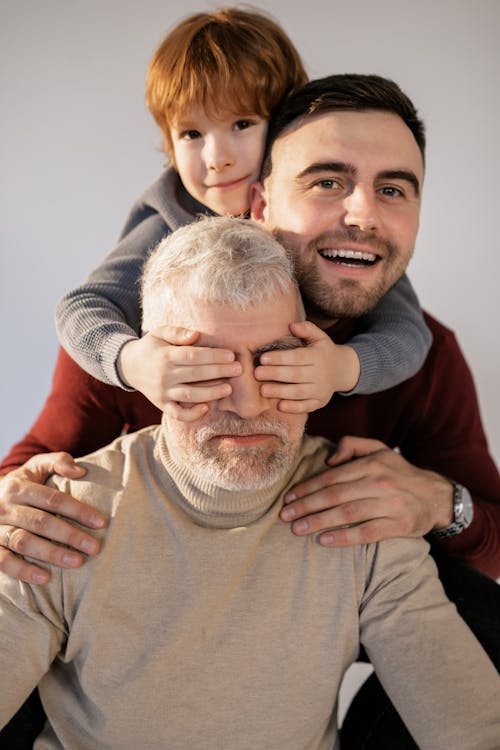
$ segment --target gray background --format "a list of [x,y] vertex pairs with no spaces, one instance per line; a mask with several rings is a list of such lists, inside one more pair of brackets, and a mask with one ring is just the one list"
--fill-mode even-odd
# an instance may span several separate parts
[[[4,331],[1,347],[0,392],[1,414],[0,455],[28,428],[48,392],[57,346],[52,320],[55,303],[66,290],[78,284],[115,242],[131,203],[159,174],[163,165],[159,137],[143,102],[144,75],[150,56],[167,29],[187,13],[219,6],[210,2],[121,1],[2,0],[0,7],[1,100],[1,249],[0,302]],[[494,456],[500,457],[500,400],[497,396],[500,358],[498,345],[500,248],[497,235],[498,207],[500,92],[498,41],[500,34],[500,3],[495,0],[390,0],[337,2],[309,0],[301,5],[285,0],[253,3],[279,19],[300,50],[311,78],[335,72],[374,72],[394,78],[413,98],[428,126],[428,163],[421,228],[410,275],[424,305],[456,331],[476,378],[482,412]]]

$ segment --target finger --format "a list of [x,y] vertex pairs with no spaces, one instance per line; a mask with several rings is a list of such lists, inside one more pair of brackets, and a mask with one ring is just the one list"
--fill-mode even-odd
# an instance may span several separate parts
[[204,416],[207,412],[209,407],[206,403],[185,407],[175,402],[168,402],[164,409],[164,413],[170,417],[185,422],[192,422]]
[[[6,523],[24,528],[23,518],[30,520],[30,513],[36,513],[36,509],[49,512],[42,515],[56,519],[52,514],[57,514],[75,521],[84,526],[95,529],[103,528],[106,524],[106,517],[96,509],[52,487],[37,484],[8,475],[2,481],[2,489],[4,500],[0,505],[0,521],[4,524]],[[37,532],[34,527],[29,530]]]
[[261,366],[305,366],[314,364],[313,357],[307,347],[299,347],[291,349],[279,349],[267,351],[260,355],[259,362]]
[[[52,541],[58,542],[81,552],[92,555],[97,554],[100,548],[99,541],[83,529],[50,512],[33,507],[27,507],[20,505],[15,505],[9,512],[8,524],[16,528],[17,539],[21,536],[18,532],[28,532]],[[62,505],[65,511],[74,515],[80,515],[76,511],[67,507],[72,504],[64,500]],[[30,550],[26,551],[16,547],[15,551],[21,554],[31,554]],[[15,534],[11,534],[9,547],[12,551],[12,539]],[[2,524],[6,523],[6,516],[2,513]],[[72,497],[65,496],[70,501],[77,503]]]
[[45,482],[50,475],[56,473],[69,478],[77,478],[82,476],[87,472],[84,468],[78,465],[70,454],[65,452],[51,453],[39,454],[32,457],[22,466],[10,473],[8,476],[14,476],[28,479],[35,482],[41,483]]
[[312,367],[304,366],[268,366],[258,366],[254,371],[254,377],[260,381],[272,381],[276,383],[280,383],[303,384],[311,386],[316,386],[314,379],[314,373]]
[[291,332],[296,336],[310,344],[317,341],[327,338],[327,334],[315,324],[310,321],[299,321],[291,324],[290,327]]
[[286,494],[283,501],[287,504],[294,502],[299,499],[318,492],[323,489],[330,487],[335,484],[338,468],[332,468],[321,472],[307,480],[299,483],[291,488]]
[[192,345],[199,337],[201,333],[183,327],[167,326],[161,326],[151,331],[151,335],[164,340],[165,341],[170,344],[178,346]]
[[205,384],[207,385],[191,386],[184,383],[169,389],[169,401],[174,401],[189,404],[193,404],[212,401],[227,397],[232,392],[232,388],[229,383],[225,382],[213,385]]
[[[27,556],[39,561],[52,564],[64,568],[76,568],[81,566],[85,560],[85,556],[74,550],[45,539],[22,528],[11,528],[8,544],[8,550],[13,553],[23,556]],[[97,544],[95,546],[98,550],[98,544],[97,540],[92,540]],[[0,527],[0,540],[2,535],[1,529],[5,527]]]
[[[319,512],[313,511],[308,515],[292,522],[291,527],[293,532],[298,535],[307,535],[328,529],[359,524],[384,516],[384,505],[381,501],[371,498],[348,502]],[[288,520],[285,512],[283,520]]]
[[50,571],[38,567],[34,564],[27,561],[2,547],[0,547],[0,570],[11,578],[23,581],[30,584],[44,584],[49,582],[51,577]]
[[280,400],[278,403],[278,409],[280,412],[294,414],[307,414],[319,408],[319,402],[315,399],[304,399],[300,400]]
[[178,384],[216,381],[217,380],[241,376],[242,369],[239,361],[226,364],[218,364],[200,365],[191,363],[185,366],[177,365],[173,373],[174,378]]
[[220,349],[209,347],[174,347],[169,350],[169,361],[174,364],[187,365],[221,364],[234,362],[235,357],[234,352],[224,349]]
[[377,518],[353,527],[342,529],[333,529],[325,532],[319,535],[318,540],[321,545],[327,547],[342,547],[369,544],[400,536],[400,534],[395,524],[391,519],[383,518]]
[[300,383],[286,384],[282,382],[280,383],[270,383],[266,382],[261,385],[260,389],[262,395],[268,398],[274,398],[292,400],[300,400],[314,398],[313,388],[307,383]]
[[362,457],[388,448],[385,444],[378,440],[349,436],[345,436],[338,442],[336,451],[331,455],[327,462],[331,467],[351,460],[354,458]]

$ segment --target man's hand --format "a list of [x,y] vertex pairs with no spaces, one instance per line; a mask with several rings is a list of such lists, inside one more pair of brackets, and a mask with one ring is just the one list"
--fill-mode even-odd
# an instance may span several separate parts
[[[185,421],[193,421],[203,416],[208,410],[207,402],[223,398],[231,393],[231,385],[224,380],[241,374],[241,365],[235,361],[234,353],[228,350],[192,346],[199,338],[199,332],[168,326],[163,326],[145,334],[142,338],[131,340],[122,347],[118,362],[118,371],[123,382],[141,392],[156,406],[170,416]],[[178,402],[183,402],[186,406],[180,406]]]
[[76,568],[82,566],[86,555],[96,554],[99,550],[99,542],[94,537],[55,515],[59,514],[90,528],[99,529],[106,525],[106,518],[98,511],[51,487],[42,485],[53,472],[68,478],[81,478],[86,470],[77,465],[68,453],[50,453],[34,456],[21,467],[0,478],[0,570],[12,577],[31,583],[47,583],[50,579],[50,572],[23,559],[22,554],[63,568]]
[[255,370],[256,380],[266,381],[261,387],[261,392],[264,397],[279,399],[279,411],[291,413],[307,413],[323,407],[329,402],[334,392],[352,390],[358,381],[360,372],[359,360],[355,351],[349,346],[335,344],[328,335],[310,321],[293,323],[290,327],[292,334],[304,342],[304,346],[290,349],[275,349],[260,355],[260,364]]
[[281,513],[282,521],[292,521],[291,529],[297,536],[323,532],[319,537],[320,544],[336,547],[370,543],[393,537],[416,537],[426,535],[431,529],[444,527],[452,522],[453,487],[448,480],[433,472],[415,467],[394,451],[379,441],[345,436],[339,443],[336,451],[327,462],[332,467],[291,489],[285,498],[285,505]]

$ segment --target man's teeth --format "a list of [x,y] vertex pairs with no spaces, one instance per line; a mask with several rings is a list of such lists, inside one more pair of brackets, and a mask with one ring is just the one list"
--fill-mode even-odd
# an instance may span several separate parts
[[320,252],[321,256],[333,259],[338,258],[351,259],[361,261],[374,262],[376,259],[376,255],[371,253],[352,250],[344,249],[335,250],[333,249],[322,249]]

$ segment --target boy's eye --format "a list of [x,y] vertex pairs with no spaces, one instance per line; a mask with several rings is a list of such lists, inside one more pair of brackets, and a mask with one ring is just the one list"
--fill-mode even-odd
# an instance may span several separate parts
[[188,129],[190,130],[186,130],[181,133],[181,139],[188,140],[192,140],[201,137],[201,133],[197,130],[193,129]]
[[235,130],[243,130],[247,129],[253,125],[254,123],[252,120],[248,119],[242,119],[235,122],[234,127]]

